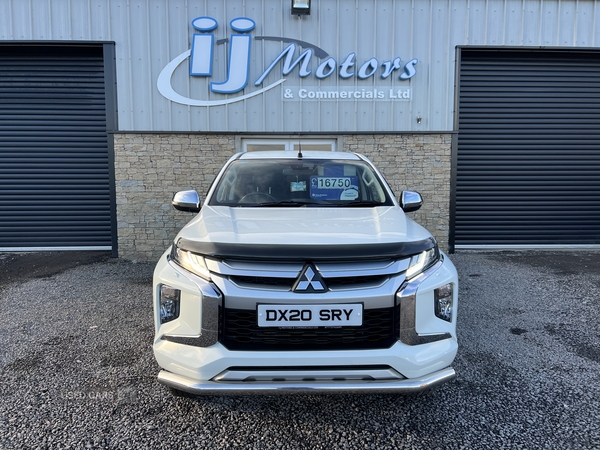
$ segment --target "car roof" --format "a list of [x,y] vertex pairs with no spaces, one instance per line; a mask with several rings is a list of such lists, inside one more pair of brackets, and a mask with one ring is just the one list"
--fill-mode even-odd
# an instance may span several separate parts
[[[254,151],[242,153],[238,159],[248,160],[255,159],[255,160],[264,159],[298,159],[298,153],[294,151]],[[360,160],[361,158],[356,153],[327,151],[302,151],[302,159],[318,159],[329,160],[333,159],[340,160]]]

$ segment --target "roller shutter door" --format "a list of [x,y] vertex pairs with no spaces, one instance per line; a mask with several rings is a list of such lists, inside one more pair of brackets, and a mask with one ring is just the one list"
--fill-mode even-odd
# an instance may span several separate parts
[[0,47],[0,249],[55,249],[62,248],[111,249],[111,198],[106,111],[103,45],[74,47],[13,45]]
[[454,213],[454,248],[462,248],[588,246],[600,244],[600,51],[493,50],[464,49],[460,49],[458,107],[458,140],[456,154],[456,181]]

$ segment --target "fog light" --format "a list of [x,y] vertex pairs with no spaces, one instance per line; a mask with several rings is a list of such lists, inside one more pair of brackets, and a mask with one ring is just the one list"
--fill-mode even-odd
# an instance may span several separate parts
[[438,288],[434,290],[434,303],[435,315],[439,318],[446,321],[450,322],[452,321],[453,303],[453,283],[449,283]]
[[160,290],[160,318],[161,324],[177,319],[179,317],[180,309],[180,297],[181,291],[166,285],[161,285]]

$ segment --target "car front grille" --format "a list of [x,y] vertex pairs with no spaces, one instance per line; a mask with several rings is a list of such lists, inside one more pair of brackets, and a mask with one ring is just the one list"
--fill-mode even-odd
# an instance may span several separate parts
[[[238,288],[245,289],[286,292],[291,291],[306,264],[314,262],[301,260],[293,261],[261,261],[255,262],[235,260],[207,260],[207,264],[212,274],[234,285]],[[408,267],[410,258],[399,260],[391,260],[387,259],[375,260],[343,261],[317,261],[314,265],[315,270],[319,273],[327,287],[328,291],[348,291],[358,289],[375,289],[385,284],[392,278],[402,276]]]
[[256,310],[241,310],[222,308],[220,316],[221,323],[220,330],[220,342],[228,349],[234,351],[279,351],[371,349],[382,349],[391,347],[396,341],[397,312],[396,308],[370,309],[363,311],[363,325],[359,327],[334,327],[300,328],[295,329],[271,327],[258,327]]
[[[231,276],[230,280],[238,286],[248,288],[261,288],[274,287],[281,288],[287,291],[291,290],[297,278],[256,277],[244,276]],[[374,286],[384,284],[390,277],[383,275],[376,275],[374,276],[361,276],[363,277],[352,276],[329,278],[325,280],[329,289],[333,290],[347,288],[358,288],[362,286]]]

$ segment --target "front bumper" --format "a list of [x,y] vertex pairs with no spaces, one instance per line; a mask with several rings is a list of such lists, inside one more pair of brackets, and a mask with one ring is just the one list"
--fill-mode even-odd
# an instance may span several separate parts
[[455,378],[455,370],[450,367],[431,374],[417,378],[394,380],[327,381],[304,381],[300,382],[288,381],[231,381],[227,382],[215,381],[199,381],[163,370],[158,375],[159,382],[175,389],[197,395],[240,395],[257,394],[261,395],[282,394],[325,394],[348,393],[369,393],[373,394],[388,393],[408,394],[427,391]]
[[[155,301],[156,336],[153,348],[156,359],[163,370],[158,377],[160,382],[179,390],[197,394],[238,394],[249,393],[264,394],[298,392],[313,393],[359,392],[382,393],[386,392],[407,393],[428,390],[454,378],[455,374],[451,366],[457,351],[455,332],[455,316],[452,322],[443,321],[433,316],[434,288],[447,283],[457,283],[456,269],[448,259],[441,261],[421,275],[400,287],[402,279],[390,287],[386,298],[394,296],[396,306],[402,309],[401,316],[411,320],[400,320],[398,341],[390,348],[275,351],[254,350],[242,351],[230,350],[216,340],[218,326],[217,313],[223,299],[206,281],[180,270],[164,258],[159,262],[155,275],[155,296],[160,283],[169,284],[182,290],[181,319],[160,325]],[[223,373],[239,370],[261,370],[260,376],[250,376],[246,378],[222,377]],[[398,375],[372,375],[372,369],[379,371],[383,364]],[[316,377],[314,371],[331,370],[330,377]],[[296,372],[294,376],[278,376],[277,370],[285,370]],[[245,295],[262,295],[261,290],[256,293],[244,291]],[[347,374],[357,369],[364,371],[359,374]]]

